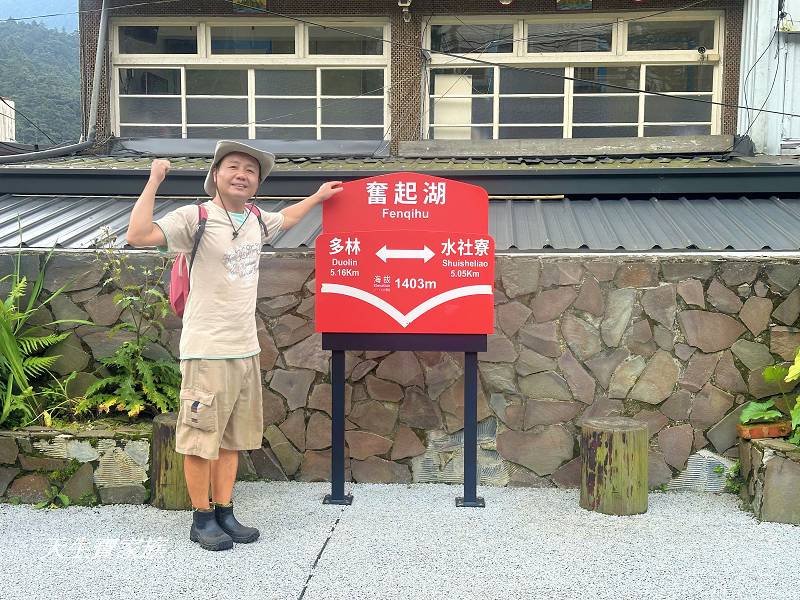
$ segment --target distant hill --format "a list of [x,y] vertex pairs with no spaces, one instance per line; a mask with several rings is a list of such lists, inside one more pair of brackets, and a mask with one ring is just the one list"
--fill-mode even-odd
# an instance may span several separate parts
[[[36,123],[57,142],[77,141],[81,130],[79,50],[78,33],[53,30],[38,23],[5,21],[0,23],[0,96],[9,98],[15,102],[16,108]],[[18,113],[16,117],[16,137],[19,142],[49,144],[48,140]]]
[[78,30],[78,14],[72,14],[62,15],[66,13],[75,13],[78,9],[78,0],[39,0],[35,1],[17,0],[0,0],[0,22],[12,17],[16,18],[55,14],[62,14],[61,16],[42,18],[37,21],[49,28],[72,32]]

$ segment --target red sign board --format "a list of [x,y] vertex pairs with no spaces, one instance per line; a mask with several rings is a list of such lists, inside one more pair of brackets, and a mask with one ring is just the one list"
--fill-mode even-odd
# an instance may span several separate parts
[[[488,334],[493,333],[494,242],[487,232],[488,199],[484,189],[458,182],[410,173],[400,173],[345,183],[343,191],[323,204],[323,233],[316,239],[316,330],[321,332],[364,333]],[[386,183],[386,203],[377,206],[369,201],[375,182]],[[417,209],[395,204],[394,189],[402,190],[402,200],[417,200]],[[423,190],[438,194],[436,204]],[[408,189],[417,190],[416,198],[409,196]],[[401,218],[386,212],[405,212]],[[442,229],[431,228],[432,222]]]
[[467,233],[488,233],[488,196],[484,188],[452,180],[412,173],[394,173],[345,183],[345,190],[323,205],[323,232],[423,230],[428,231],[453,231]]

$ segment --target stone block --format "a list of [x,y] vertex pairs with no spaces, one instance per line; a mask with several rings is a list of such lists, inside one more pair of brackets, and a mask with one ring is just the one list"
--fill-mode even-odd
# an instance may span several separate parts
[[569,422],[580,412],[583,407],[581,403],[576,402],[549,400],[537,400],[529,399],[526,403],[523,429],[527,430],[539,425],[550,425]]
[[679,313],[678,319],[687,341],[689,345],[699,348],[705,352],[710,353],[729,348],[747,329],[733,318],[723,314],[697,310],[686,310]]
[[423,429],[435,429],[441,427],[441,418],[432,401],[417,388],[409,388],[400,407],[393,405],[387,406],[375,401],[358,402],[354,405],[349,416],[350,420],[360,428],[382,435],[389,435],[394,430],[399,414],[400,420],[411,427]]
[[722,355],[721,353],[706,354],[701,352],[694,352],[683,375],[678,382],[680,387],[688,390],[691,392],[697,392],[701,390],[705,384],[709,381],[717,366]]
[[596,316],[602,316],[605,310],[605,303],[602,291],[598,282],[594,277],[586,277],[579,294],[573,305],[574,309],[590,313]]
[[781,356],[784,360],[793,361],[797,351],[800,346],[800,329],[791,327],[776,326],[771,328],[770,333],[770,351]]
[[613,373],[622,362],[631,355],[625,348],[613,348],[604,350],[591,358],[585,361],[585,365],[589,368],[599,384],[605,389],[609,387]]
[[0,496],[1,498],[10,484],[21,471],[21,470],[15,467],[0,467]]
[[735,342],[731,348],[732,353],[750,370],[762,369],[765,367],[773,364],[774,360],[767,346],[761,344],[741,339]]
[[279,426],[281,430],[287,438],[300,452],[304,452],[306,448],[306,431],[305,412],[302,408],[292,412]]
[[677,381],[679,373],[678,365],[671,355],[663,351],[658,351],[650,360],[628,396],[632,399],[652,404],[658,404],[665,400],[672,392]]
[[769,326],[770,316],[773,309],[773,305],[771,299],[754,296],[747,299],[742,308],[739,314],[740,320],[744,323],[754,336],[758,336]]
[[646,367],[645,359],[640,356],[634,356],[626,359],[621,363],[614,372],[611,378],[608,391],[610,398],[623,398],[627,397],[628,393]]
[[558,363],[561,370],[575,399],[587,404],[591,404],[594,399],[594,394],[596,387],[596,383],[592,377],[574,357],[570,352],[565,351]]
[[710,304],[722,312],[732,314],[737,314],[743,305],[738,295],[727,288],[716,279],[714,279],[709,286],[707,293],[707,297]]
[[533,293],[538,289],[541,268],[538,258],[515,258],[497,259],[497,265],[504,290],[507,297],[511,299]]
[[[580,360],[585,360],[597,354],[602,348],[601,338],[596,328],[586,321],[568,313],[561,321],[561,329],[564,339],[569,347]],[[547,354],[550,356],[559,356],[560,354]]]
[[147,501],[148,493],[145,487],[140,484],[132,484],[128,485],[112,486],[99,487],[100,500],[102,504],[129,504],[134,505],[143,504]]
[[375,456],[371,456],[365,460],[351,460],[351,467],[353,479],[357,482],[362,483],[410,483],[412,479],[411,471],[407,465],[394,462],[379,458]]
[[55,254],[47,267],[44,283],[45,289],[53,292],[64,286],[64,291],[69,292],[88,289],[98,285],[104,273],[102,266],[94,260],[94,255],[88,254]]
[[558,488],[565,489],[579,489],[581,485],[581,473],[582,461],[580,455],[560,467],[552,474],[551,478]]
[[0,464],[15,464],[19,453],[18,445],[14,438],[10,437],[0,437]]
[[789,296],[772,312],[772,317],[785,325],[792,326],[800,315],[800,289],[796,289],[789,294]]
[[706,308],[703,286],[702,282],[695,279],[688,279],[680,282],[677,286],[677,292],[687,305],[691,305],[698,306],[702,308]]
[[503,458],[530,469],[540,476],[552,474],[562,464],[574,458],[575,454],[574,450],[575,442],[574,436],[561,425],[550,425],[548,426],[539,426],[531,430],[524,432],[509,430],[500,433],[497,437],[497,450]]
[[510,337],[514,336],[525,323],[532,314],[532,310],[520,302],[514,301],[501,305],[496,309],[497,315],[498,325],[505,335]]
[[6,490],[6,498],[11,499],[19,499],[20,502],[28,504],[34,504],[48,499],[47,493],[51,485],[47,476],[39,473],[31,473],[15,478]]
[[291,367],[311,369],[324,374],[329,373],[329,368],[330,352],[322,349],[320,333],[315,333],[304,340],[292,346],[288,349],[284,351],[283,355],[287,365]]
[[546,357],[534,351],[527,348],[522,348],[519,354],[515,367],[518,374],[522,376],[526,376],[531,374],[556,369],[556,363],[552,358]]
[[488,362],[496,362],[512,363],[516,361],[518,354],[512,342],[507,338],[498,334],[488,335],[487,344],[487,351],[478,353],[478,360]]
[[564,378],[557,374],[552,372],[543,372],[534,374],[520,379],[519,384],[519,389],[522,393],[531,398],[543,398],[568,401],[573,400],[572,395]]
[[777,456],[767,462],[763,487],[760,519],[766,521],[784,523],[800,524],[800,482],[800,462]]
[[543,355],[550,357],[560,357],[561,349],[555,321],[547,323],[530,324],[520,329],[518,333],[518,337],[521,343],[527,347]]
[[274,373],[270,383],[269,387],[283,396],[287,402],[288,409],[292,411],[306,405],[310,388],[315,378],[315,372],[310,370],[298,369],[290,371],[278,369]]
[[284,472],[276,455],[267,446],[251,451],[250,456],[254,467],[259,478],[271,481],[288,481],[288,478]]
[[617,270],[614,280],[615,285],[619,288],[638,288],[653,287],[658,285],[658,263],[623,263]]
[[673,326],[675,317],[677,311],[676,294],[676,289],[674,284],[665,284],[653,289],[647,290],[643,293],[641,303],[644,310],[652,319],[670,328]]
[[305,433],[304,447],[303,450],[307,448],[311,450],[322,450],[330,447],[332,438],[332,421],[324,414],[320,412],[314,412],[309,419],[307,429]]
[[425,446],[414,431],[408,427],[402,426],[398,428],[392,448],[391,456],[391,460],[395,461],[407,458],[418,456],[425,452]]
[[423,373],[418,360],[412,352],[403,351],[405,352],[393,352],[381,361],[376,371],[376,376],[380,378],[395,382],[404,387],[415,385],[420,387],[424,385]]
[[690,414],[690,422],[697,429],[704,430],[710,427],[722,419],[723,416],[733,407],[734,399],[732,395],[708,383],[704,387],[694,398]]
[[541,323],[556,320],[574,302],[578,295],[574,288],[570,286],[566,286],[548,290],[540,291],[534,299],[531,305],[535,321]]
[[692,426],[688,424],[684,424],[663,429],[658,435],[659,447],[664,456],[665,462],[678,470],[683,470],[686,466],[687,461],[692,449],[694,438]]
[[260,264],[260,271],[259,284],[257,294],[258,298],[275,298],[289,294],[293,294],[301,292],[306,281],[314,270],[314,258],[287,257],[278,255],[274,255],[270,257],[263,257]]
[[636,290],[628,288],[624,288],[611,291],[608,295],[605,314],[601,326],[601,331],[603,340],[608,347],[615,347],[619,346],[622,336],[630,321],[636,296]]
[[299,468],[302,461],[303,455],[295,449],[278,427],[274,425],[269,425],[264,433],[264,439],[268,442],[269,447],[277,458],[284,472],[287,476],[291,476],[295,474]]

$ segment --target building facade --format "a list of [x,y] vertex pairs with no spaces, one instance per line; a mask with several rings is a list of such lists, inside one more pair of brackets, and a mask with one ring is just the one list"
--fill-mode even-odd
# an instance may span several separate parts
[[[414,2],[268,2],[268,12],[244,8],[232,0],[211,0],[194,3],[155,3],[151,6],[121,9],[112,0],[106,67],[98,117],[98,136],[307,140],[367,140],[396,142],[431,139],[533,139],[604,138],[736,134],[737,110],[714,105],[738,103],[743,0],[726,0],[688,8],[684,0],[637,1],[615,0],[569,3],[552,0],[521,1]],[[81,47],[85,114],[88,109],[101,0],[82,0]],[[564,10],[577,4],[591,9]]]

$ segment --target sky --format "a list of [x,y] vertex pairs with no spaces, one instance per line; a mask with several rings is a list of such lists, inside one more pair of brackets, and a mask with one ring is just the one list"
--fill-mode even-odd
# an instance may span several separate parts
[[[34,2],[27,0],[0,0],[0,20],[4,20],[10,17],[22,17],[35,16],[58,13],[75,13],[78,9],[78,0],[38,0]],[[55,29],[64,29],[68,31],[76,31],[78,26],[78,14],[72,14],[61,16],[39,19],[38,21],[48,27]]]

